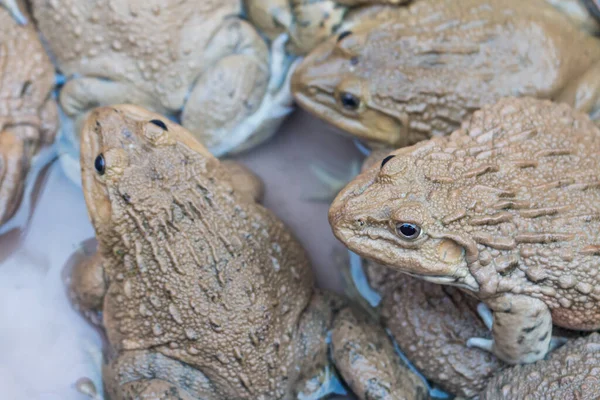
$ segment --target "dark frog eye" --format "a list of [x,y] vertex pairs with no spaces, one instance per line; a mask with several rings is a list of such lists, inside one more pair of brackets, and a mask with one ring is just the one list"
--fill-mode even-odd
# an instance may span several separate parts
[[96,158],[94,164],[94,166],[99,175],[103,175],[105,173],[105,169],[106,165],[105,164],[105,160],[103,154],[99,154]]
[[396,230],[398,234],[403,238],[407,240],[413,240],[417,239],[420,235],[421,231],[420,227],[414,224],[408,223],[398,223],[396,226]]
[[356,96],[348,92],[341,92],[340,95],[340,101],[342,105],[345,109],[351,110],[355,110],[359,108],[360,104],[360,99]]
[[393,155],[391,155],[386,157],[382,160],[381,165],[380,169],[381,168],[383,168],[387,162],[389,162],[392,158],[396,157]]
[[163,121],[156,119],[154,119],[149,122],[151,123],[166,131],[168,131],[168,129],[166,125]]

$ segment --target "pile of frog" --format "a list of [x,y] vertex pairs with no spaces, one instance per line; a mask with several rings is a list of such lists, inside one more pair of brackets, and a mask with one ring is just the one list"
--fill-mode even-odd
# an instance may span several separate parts
[[[13,219],[36,167],[58,154],[67,175],[81,186],[98,244],[97,251],[70,270],[68,292],[75,307],[106,334],[101,388],[83,381],[78,388],[99,399],[315,399],[347,394],[362,399],[480,398],[485,399],[600,399],[600,312],[600,131],[594,120],[600,117],[600,41],[599,4],[592,0],[246,0],[114,1],[70,0],[0,1],[0,13],[0,156],[0,224]],[[219,157],[250,150],[271,138],[292,108],[295,103],[359,141],[370,152],[360,173],[333,199],[328,218],[334,234],[350,250],[347,272],[352,282],[345,297],[315,288],[308,256],[287,226],[261,204],[264,183],[247,168]]]

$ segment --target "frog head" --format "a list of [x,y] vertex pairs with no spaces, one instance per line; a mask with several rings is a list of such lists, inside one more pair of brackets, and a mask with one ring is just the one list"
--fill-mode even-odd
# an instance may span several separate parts
[[336,237],[353,252],[408,274],[436,283],[454,285],[476,291],[479,287],[468,267],[470,262],[477,259],[477,248],[460,234],[446,228],[439,211],[447,194],[438,184],[427,178],[410,147],[397,150],[366,170],[338,194],[329,211],[329,221]]

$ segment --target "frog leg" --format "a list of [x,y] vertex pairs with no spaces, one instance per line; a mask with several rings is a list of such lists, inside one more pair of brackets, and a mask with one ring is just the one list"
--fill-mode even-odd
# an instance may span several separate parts
[[600,60],[589,68],[586,72],[569,83],[555,101],[566,103],[572,106],[579,111],[590,114],[590,119],[595,120],[600,119]]
[[258,110],[267,92],[270,74],[269,65],[269,49],[254,27],[247,22],[236,18],[228,19],[214,36],[204,53],[217,55],[214,63],[200,75],[188,96],[181,118],[182,125],[188,129],[217,156],[222,155],[245,142],[249,135],[243,128],[244,122]]
[[101,325],[101,320],[98,315],[102,310],[104,298],[107,289],[107,284],[104,273],[104,260],[98,251],[93,255],[87,256],[80,262],[74,266],[69,276],[69,294],[72,304],[91,322],[96,325]]
[[24,189],[25,177],[29,169],[30,163],[30,158],[23,139],[12,129],[8,129],[0,132],[0,225],[8,221],[16,212],[20,203]]
[[18,24],[23,25],[27,25],[27,19],[20,9],[18,5],[16,0],[0,0],[0,5],[6,8],[11,14]]
[[159,101],[152,96],[140,90],[134,86],[126,82],[114,81],[97,77],[78,77],[70,80],[64,85],[60,93],[60,103],[64,112],[67,116],[75,121],[75,131],[78,133],[87,116],[88,112],[97,107],[106,106],[117,104],[135,104],[161,114],[165,115],[169,114],[169,110],[162,106]]
[[552,341],[552,318],[548,306],[541,300],[526,296],[507,294],[488,302],[486,306],[479,306],[478,310],[484,323],[492,330],[493,339],[472,338],[467,341],[467,346],[479,348],[493,353],[500,359],[510,364],[532,363],[544,358],[548,352],[552,350],[552,345],[558,341]]
[[244,196],[245,196],[251,201],[259,203],[262,201],[264,194],[264,185],[262,180],[252,171],[240,163],[232,160],[222,160],[220,163],[221,168],[223,168],[224,172],[230,180],[235,190],[239,192]]
[[200,371],[189,365],[155,351],[147,350],[126,351],[106,364],[103,369],[103,378],[108,398],[115,400],[159,399],[164,400],[220,400],[207,377]]
[[350,308],[345,308],[337,315],[332,332],[331,345],[333,359],[343,378],[360,400],[373,399],[426,399],[428,395],[428,390],[422,380],[414,373],[403,365],[385,331],[380,326],[365,315]]

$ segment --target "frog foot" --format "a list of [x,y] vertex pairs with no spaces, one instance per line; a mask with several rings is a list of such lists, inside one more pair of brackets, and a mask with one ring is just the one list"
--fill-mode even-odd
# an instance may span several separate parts
[[360,173],[361,161],[357,160],[351,161],[351,163],[347,171],[341,176],[329,170],[325,167],[313,164],[309,166],[312,172],[316,177],[318,181],[322,183],[326,188],[324,191],[312,193],[306,199],[310,201],[324,201],[328,202],[332,201],[339,192],[355,177]]
[[[467,340],[467,346],[471,348],[477,348],[495,354],[497,350],[494,339],[478,338],[471,338]],[[489,330],[492,331],[494,320],[494,316],[490,308],[486,305],[480,302],[477,307],[477,311],[482,321]],[[553,351],[567,342],[567,338],[561,337],[553,337],[550,339],[547,352]],[[516,327],[511,327],[508,329],[512,329]],[[524,328],[528,331],[530,328]]]
[[28,21],[24,14],[21,11],[18,5],[16,0],[0,0],[0,5],[4,7],[11,13],[12,17],[16,20],[19,25],[26,25]]
[[254,147],[272,137],[283,121],[293,110],[293,98],[290,88],[290,81],[293,72],[301,60],[287,54],[285,48],[287,42],[290,37],[286,34],[281,34],[271,42],[270,61],[270,76],[266,93],[258,109],[230,134],[231,140],[210,148],[211,152],[218,157],[228,154],[236,154]]

